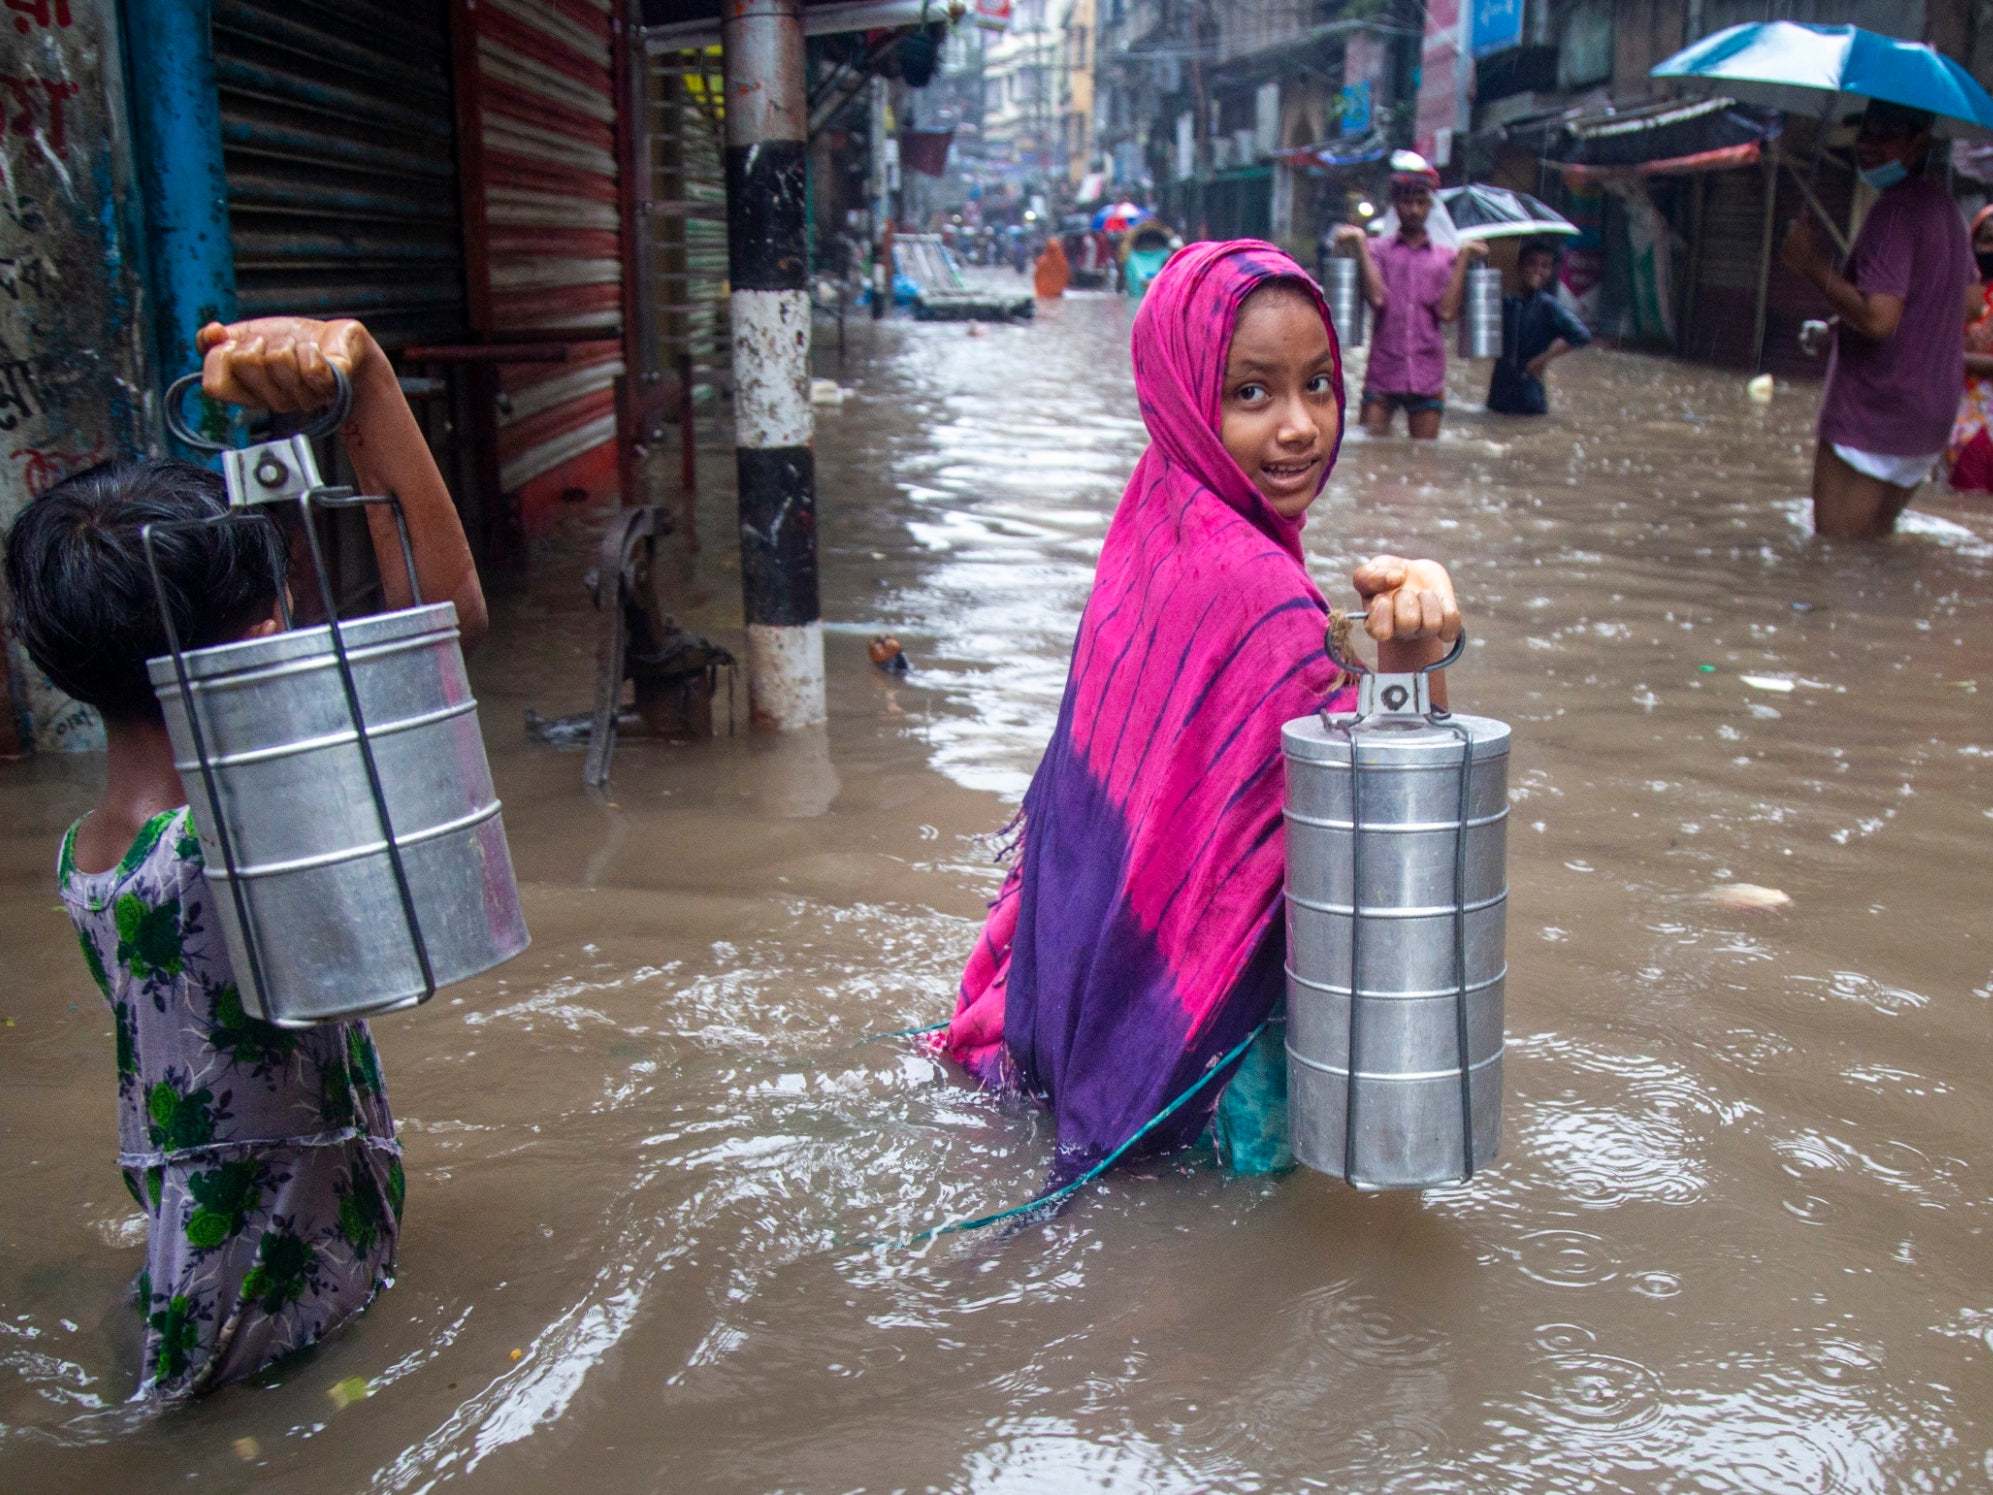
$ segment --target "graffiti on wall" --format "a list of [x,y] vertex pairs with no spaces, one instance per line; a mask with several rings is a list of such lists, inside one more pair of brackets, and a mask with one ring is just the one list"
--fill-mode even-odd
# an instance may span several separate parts
[[[129,150],[119,81],[122,77],[114,0],[0,0],[0,530],[30,500],[71,474],[140,446],[143,414],[140,298],[133,258]],[[17,647],[9,643],[4,663],[9,699],[0,703],[40,748],[93,748],[102,743],[95,715],[55,691]]]

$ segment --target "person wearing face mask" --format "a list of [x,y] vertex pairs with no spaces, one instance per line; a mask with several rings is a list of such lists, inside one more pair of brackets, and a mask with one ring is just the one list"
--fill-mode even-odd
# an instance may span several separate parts
[[1965,370],[1959,323],[1960,292],[1977,279],[1963,220],[1946,191],[1922,172],[1933,140],[1931,113],[1876,99],[1860,117],[1855,151],[1862,180],[1879,193],[1840,271],[1815,225],[1802,215],[1790,225],[1781,251],[1785,266],[1818,288],[1835,312],[1830,359],[1819,421],[1812,486],[1815,533],[1827,538],[1885,537],[1948,445]]
[[1980,280],[1967,288],[1964,345],[1964,390],[1947,455],[1952,489],[1962,492],[1993,492],[1993,203],[1981,208],[1972,220],[1970,236]]

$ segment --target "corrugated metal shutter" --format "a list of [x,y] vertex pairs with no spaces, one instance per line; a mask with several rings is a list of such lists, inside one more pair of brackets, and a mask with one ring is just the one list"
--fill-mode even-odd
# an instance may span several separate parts
[[457,0],[459,87],[465,94],[466,225],[470,234],[471,327],[488,342],[560,339],[570,350],[565,362],[506,365],[501,369],[497,435],[500,486],[517,501],[527,529],[538,528],[561,500],[604,495],[617,487],[617,381],[624,371],[621,301],[624,259],[616,131],[616,69],[622,40],[611,0]]
[[1707,179],[1699,231],[1701,244],[1693,251],[1698,265],[1692,317],[1683,331],[1682,350],[1687,356],[1733,367],[1751,363],[1759,271],[1765,219],[1765,179],[1761,166],[1711,173]]
[[458,335],[466,324],[446,0],[215,0],[213,29],[239,311],[244,316],[286,313],[359,316],[387,346]]
[[721,59],[718,48],[663,54],[653,60],[651,140],[655,173],[652,294],[662,313],[658,320],[663,346],[663,370],[674,380],[689,365],[695,403],[716,399],[728,379],[730,340],[726,298],[727,254]]

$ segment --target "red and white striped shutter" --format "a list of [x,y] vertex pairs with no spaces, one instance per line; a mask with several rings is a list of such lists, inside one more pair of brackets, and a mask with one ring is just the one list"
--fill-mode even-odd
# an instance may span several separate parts
[[457,50],[466,191],[466,260],[471,328],[484,342],[559,341],[569,349],[565,361],[501,365],[496,426],[500,488],[515,501],[528,532],[542,528],[563,500],[609,494],[618,486],[616,381],[624,372],[621,305],[625,252],[619,194],[616,79],[624,38],[616,22],[617,0],[458,0]]

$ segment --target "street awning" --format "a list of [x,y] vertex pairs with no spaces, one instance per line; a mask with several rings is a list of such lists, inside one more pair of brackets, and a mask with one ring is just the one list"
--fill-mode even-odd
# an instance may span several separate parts
[[1687,102],[1671,101],[1625,112],[1608,111],[1567,119],[1545,146],[1546,161],[1576,181],[1614,175],[1666,175],[1728,169],[1753,164],[1761,158],[1765,143],[1781,134],[1782,120],[1775,113],[1747,108],[1726,97]]
[[[910,26],[931,22],[956,22],[967,10],[964,0],[801,0],[804,33],[811,36]],[[721,44],[721,0],[642,0],[641,14],[644,39],[650,52],[669,51]]]
[[1274,159],[1292,168],[1322,175],[1329,175],[1379,162],[1389,154],[1389,144],[1374,133],[1356,140],[1341,139],[1274,152]]

